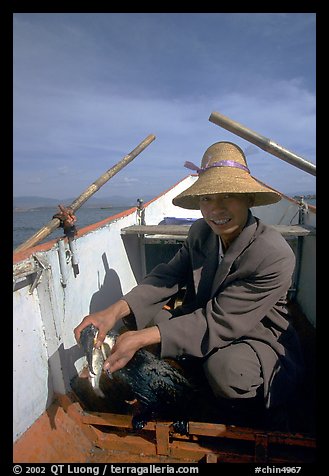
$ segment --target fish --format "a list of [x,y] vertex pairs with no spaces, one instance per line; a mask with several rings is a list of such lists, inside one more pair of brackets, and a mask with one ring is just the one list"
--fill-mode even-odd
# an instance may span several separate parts
[[[195,388],[177,367],[170,364],[167,360],[163,359],[146,349],[142,348],[137,351],[125,367],[112,373],[106,371],[108,377],[112,379],[114,383],[129,389],[133,400],[138,401],[137,410],[132,418],[132,425],[135,430],[141,430],[151,419],[160,418],[173,420],[173,429],[181,434],[188,434],[188,410],[192,404]],[[115,331],[109,331],[100,349],[95,348],[98,330],[95,326],[91,324],[81,331],[80,344],[87,358],[90,382],[96,394],[105,398],[104,392],[100,389],[99,385],[104,363],[114,345],[119,333]]]
[[94,349],[92,356],[92,367],[93,371],[89,370],[89,380],[95,393],[100,397],[105,398],[105,394],[103,392],[100,387],[100,379],[103,369],[103,365],[105,361],[105,357],[102,348],[98,349]]
[[[89,374],[89,380],[96,395],[102,398],[105,398],[105,394],[100,387],[100,380],[103,370],[104,363],[110,352],[110,350],[113,346],[115,341],[115,334],[107,335],[100,348],[96,348],[95,346],[97,339],[98,329],[92,324],[82,331],[80,337],[80,345],[84,352],[87,359]],[[108,370],[108,376],[112,378],[111,374]]]

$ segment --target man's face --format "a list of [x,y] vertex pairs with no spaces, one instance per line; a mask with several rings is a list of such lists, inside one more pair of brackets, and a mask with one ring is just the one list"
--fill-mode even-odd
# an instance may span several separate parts
[[204,195],[200,197],[200,210],[205,220],[214,232],[221,237],[225,244],[229,245],[233,239],[237,237],[240,234],[246,223],[248,215],[248,210],[251,205],[251,200],[249,196],[244,194],[235,194],[218,194]]

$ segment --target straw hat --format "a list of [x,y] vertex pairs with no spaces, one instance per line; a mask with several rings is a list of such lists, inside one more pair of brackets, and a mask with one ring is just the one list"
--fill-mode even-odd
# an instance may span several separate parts
[[173,204],[186,209],[200,209],[199,200],[200,196],[220,193],[225,194],[231,193],[252,194],[254,198],[254,202],[252,206],[266,205],[278,202],[281,198],[280,194],[264,185],[250,175],[245,156],[241,148],[235,144],[230,142],[217,142],[210,146],[206,151],[202,159],[201,168],[190,162],[185,162],[185,167],[195,170],[199,176],[195,183],[173,199]]

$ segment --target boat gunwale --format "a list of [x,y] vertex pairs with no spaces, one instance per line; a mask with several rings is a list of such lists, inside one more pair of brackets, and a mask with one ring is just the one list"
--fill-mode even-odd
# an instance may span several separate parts
[[[76,238],[80,238],[87,234],[111,223],[112,222],[130,215],[136,212],[136,206],[134,206],[116,214],[108,217],[100,221],[93,223],[82,228],[77,231]],[[64,234],[63,236],[51,239],[41,244],[38,244],[25,250],[13,253],[13,262],[14,264],[25,259],[30,257],[33,254],[37,252],[48,251],[61,240],[68,240]],[[190,177],[197,177],[197,174],[189,174],[169,188],[150,200],[144,204],[144,208],[146,208],[151,204],[172,190]],[[290,197],[270,186],[258,180],[262,184],[281,194],[283,198],[299,206],[300,202],[294,198]],[[316,215],[316,206],[307,204],[308,210]]]

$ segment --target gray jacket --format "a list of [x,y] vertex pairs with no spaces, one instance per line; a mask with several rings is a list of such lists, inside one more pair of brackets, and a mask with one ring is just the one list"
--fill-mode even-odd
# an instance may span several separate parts
[[[226,252],[222,261],[218,266],[218,238],[203,219],[197,220],[190,228],[186,242],[169,263],[156,266],[152,272],[145,277],[142,282],[123,297],[128,303],[135,317],[137,330],[152,324],[157,324],[161,335],[161,356],[176,358],[183,355],[189,355],[205,358],[212,352],[241,340],[251,345],[258,355],[263,371],[265,397],[270,398],[269,389],[274,380],[277,380],[276,388],[296,383],[300,372],[300,349],[296,333],[290,323],[286,305],[286,295],[290,286],[295,264],[295,256],[290,246],[282,236],[270,226],[264,224],[249,211],[248,221],[242,232],[232,243]],[[163,309],[164,305],[185,285],[186,291],[182,306],[171,312]],[[272,399],[277,400],[281,397],[272,392]]]

